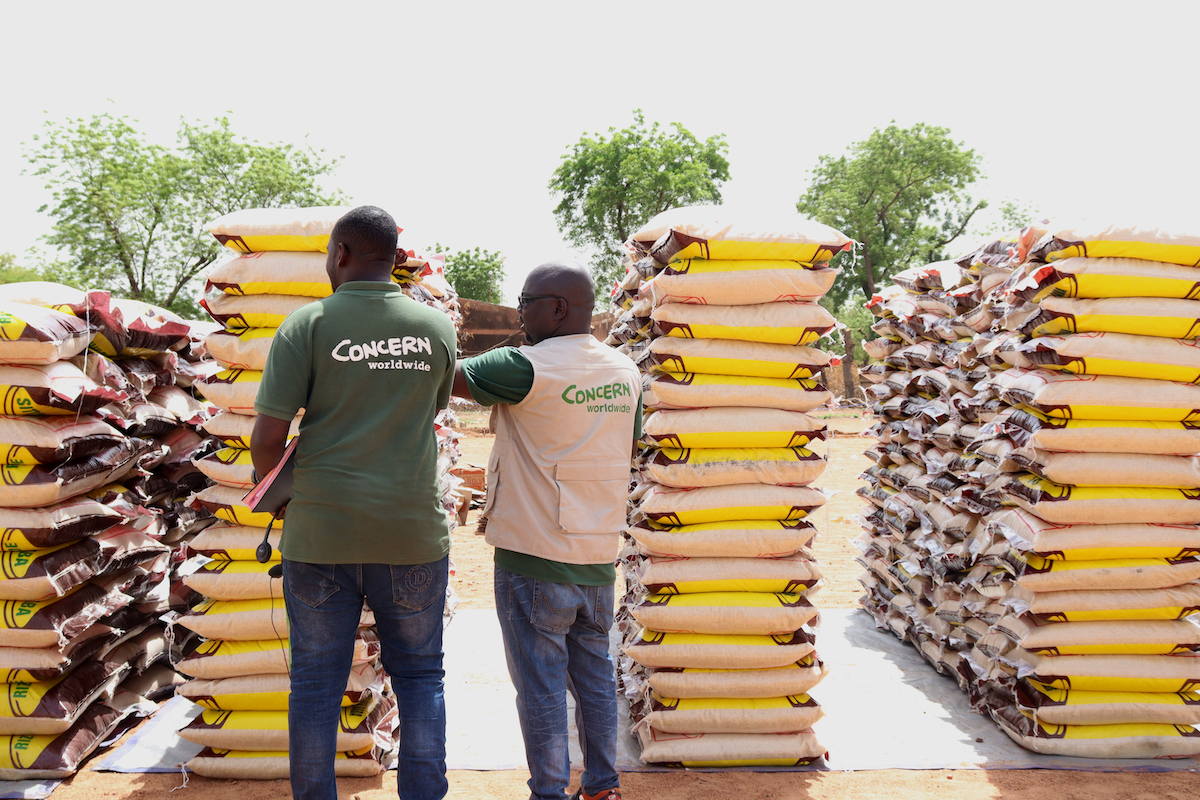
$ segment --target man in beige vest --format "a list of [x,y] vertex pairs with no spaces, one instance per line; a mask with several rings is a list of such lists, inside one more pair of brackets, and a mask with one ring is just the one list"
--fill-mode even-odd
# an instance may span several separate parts
[[615,561],[625,514],[632,445],[641,432],[640,378],[633,361],[591,337],[590,324],[596,295],[587,271],[579,264],[554,262],[535,267],[526,280],[517,305],[528,346],[501,348],[458,363],[453,393],[496,408],[497,436],[489,463],[486,540],[495,547],[495,598],[510,676],[515,687],[533,800],[562,800],[570,781],[565,693],[572,692],[585,768],[575,800],[620,800],[619,779],[616,769],[617,714],[615,673],[609,653],[609,633],[613,620]]

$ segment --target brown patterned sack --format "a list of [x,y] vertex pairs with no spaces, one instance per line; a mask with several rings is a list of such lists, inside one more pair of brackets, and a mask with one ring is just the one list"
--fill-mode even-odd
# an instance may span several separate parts
[[732,697],[776,697],[807,693],[823,679],[829,670],[813,653],[795,663],[776,668],[757,670],[652,669],[646,679],[649,686],[662,695],[683,698]]
[[749,734],[727,733],[698,734],[671,734],[656,730],[648,724],[636,729],[641,746],[642,762],[681,767],[740,766],[801,766],[809,764],[822,757],[825,751],[811,730],[794,733]]
[[751,734],[768,734],[809,729],[824,716],[821,708],[808,694],[775,698],[717,698],[673,699],[651,692],[646,704],[645,722],[660,732],[680,734],[738,733]]

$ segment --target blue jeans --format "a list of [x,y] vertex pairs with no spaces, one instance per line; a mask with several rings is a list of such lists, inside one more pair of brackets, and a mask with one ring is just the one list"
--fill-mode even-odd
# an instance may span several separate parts
[[397,791],[402,800],[440,800],[448,790],[445,759],[446,720],[443,689],[442,619],[448,575],[448,557],[427,565],[357,564],[323,565],[284,560],[284,592],[290,631],[291,665],[291,691],[288,711],[290,779],[294,800],[337,800],[334,766],[337,728],[341,701],[351,670],[356,634],[364,599],[373,612],[381,644],[383,668],[389,673],[399,707],[401,742]]
[[509,673],[517,692],[517,705],[530,774],[531,800],[563,800],[570,780],[566,694],[569,690],[575,699],[579,744],[584,757],[583,789],[588,795],[620,786],[616,769],[617,699],[614,667],[609,652],[609,631],[613,622],[614,586],[588,586],[545,582],[517,575],[496,567],[494,580],[496,607],[503,636]]

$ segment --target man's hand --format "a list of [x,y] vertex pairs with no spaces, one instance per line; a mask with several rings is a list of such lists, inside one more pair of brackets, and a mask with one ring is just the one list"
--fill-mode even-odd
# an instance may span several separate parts
[[285,450],[287,438],[290,428],[290,422],[259,414],[256,418],[251,437],[251,452],[254,470],[259,479],[265,478],[281,459]]

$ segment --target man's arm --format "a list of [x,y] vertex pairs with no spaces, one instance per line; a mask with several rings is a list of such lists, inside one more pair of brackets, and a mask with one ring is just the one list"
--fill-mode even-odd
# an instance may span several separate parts
[[290,427],[290,421],[282,420],[260,413],[256,418],[251,437],[251,452],[254,470],[259,479],[265,477],[282,459]]
[[474,400],[471,394],[461,359],[455,365],[452,389],[452,395],[458,397],[469,400]]

